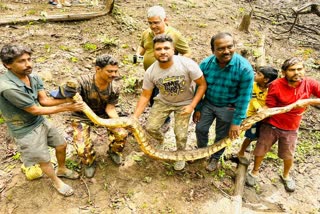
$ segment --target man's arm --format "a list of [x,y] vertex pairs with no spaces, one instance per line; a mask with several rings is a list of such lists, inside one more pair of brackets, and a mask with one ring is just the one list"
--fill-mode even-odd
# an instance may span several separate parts
[[[64,99],[54,99],[47,97],[47,96],[44,90],[40,90],[38,93],[38,99],[39,103],[43,106],[33,105],[29,107],[25,108],[24,109],[24,110],[34,115],[47,115],[61,112],[70,111],[81,111],[84,107],[84,106],[83,102],[71,102],[74,101],[70,98]],[[60,105],[63,104],[65,105]]]
[[179,33],[177,35],[177,39],[178,39],[175,44],[175,50],[181,55],[187,57],[191,57],[191,50],[186,39]]
[[145,53],[145,48],[141,46],[139,46],[137,51],[137,55],[143,56]]
[[194,97],[193,98],[192,103],[187,106],[184,107],[184,110],[182,114],[191,114],[199,102],[202,98],[207,88],[207,84],[203,75],[201,77],[193,81],[197,84],[197,90]]
[[39,103],[43,106],[54,106],[66,103],[73,102],[72,98],[58,99],[54,99],[47,96],[44,90],[42,90],[38,92],[38,99]]
[[254,76],[253,71],[250,69],[243,71],[243,73],[242,78],[239,87],[237,101],[235,106],[235,110],[233,118],[232,123],[229,130],[229,136],[231,139],[235,139],[239,137],[240,133],[240,125],[242,121],[246,116],[246,114],[247,108],[251,98]]
[[83,102],[77,102],[73,103],[68,103],[64,105],[51,106],[45,107],[35,105],[22,109],[34,115],[46,115],[53,114],[61,112],[70,111],[81,111],[84,107],[84,106]]
[[149,90],[143,89],[142,93],[137,104],[135,111],[133,115],[134,118],[139,118],[140,114],[141,115],[148,104],[152,94],[152,90]]
[[115,105],[113,104],[107,104],[106,108],[105,109],[106,114],[110,117],[108,118],[118,118],[119,116],[117,112],[116,111]]

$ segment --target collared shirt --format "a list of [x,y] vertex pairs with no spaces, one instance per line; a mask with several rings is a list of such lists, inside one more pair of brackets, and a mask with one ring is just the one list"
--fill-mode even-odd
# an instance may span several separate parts
[[[288,82],[285,78],[281,78],[272,82],[269,87],[269,90],[266,101],[266,105],[270,108],[275,107],[283,107],[293,103],[301,99],[308,99],[312,95],[313,95],[319,98],[320,96],[320,83],[314,79],[308,78],[304,78],[298,86],[294,88],[294,87],[289,86]],[[296,130],[299,128],[302,117],[302,115],[306,108],[295,108],[288,112],[280,114],[275,115],[266,119],[265,122],[266,122],[280,129],[287,130]]]
[[5,74],[1,75],[0,80],[0,108],[3,117],[8,126],[11,135],[16,138],[21,138],[30,132],[41,124],[44,120],[44,116],[34,115],[22,109],[35,105],[39,105],[38,98],[38,92],[44,89],[42,80],[37,76],[32,74],[28,76],[30,81],[30,87],[23,82],[15,75],[11,71],[7,71]]
[[[208,86],[205,94],[205,98],[212,104],[216,106],[221,107],[232,105],[235,106],[235,112],[233,117],[232,124],[240,125],[242,121],[246,116],[247,107],[251,97],[252,92],[252,88],[254,77],[253,69],[249,62],[244,58],[235,52],[230,62],[223,68],[220,67],[215,56],[213,55],[205,59],[201,62],[200,67],[204,74]],[[196,109],[199,110],[203,102],[201,101],[198,105]]]
[[[144,63],[144,68],[146,71],[148,67],[153,64],[156,60],[154,56],[153,39],[155,35],[154,35],[153,31],[149,28],[143,32],[141,38],[140,46],[144,48],[145,50],[143,65]],[[178,53],[183,55],[191,52],[188,44],[186,40],[181,34],[179,31],[174,28],[170,26],[166,26],[165,32],[164,34],[170,35],[172,38],[175,49]]]

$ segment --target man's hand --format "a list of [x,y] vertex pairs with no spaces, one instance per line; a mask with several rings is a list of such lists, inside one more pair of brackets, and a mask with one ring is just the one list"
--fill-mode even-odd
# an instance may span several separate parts
[[188,106],[184,106],[182,109],[182,111],[181,115],[190,114],[192,113],[194,109],[191,105],[186,105]]
[[85,105],[83,101],[76,101],[78,102],[70,103],[66,104],[66,108],[67,107],[69,111],[81,111],[85,109]]
[[200,121],[201,115],[200,111],[195,111],[193,115],[193,121],[194,123],[198,123]]
[[230,127],[229,132],[229,138],[233,140],[239,137],[240,135],[240,125],[236,125],[232,124]]

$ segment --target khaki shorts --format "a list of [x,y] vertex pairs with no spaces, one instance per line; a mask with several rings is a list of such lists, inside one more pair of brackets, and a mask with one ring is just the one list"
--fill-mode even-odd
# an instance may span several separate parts
[[21,154],[22,161],[27,168],[35,164],[42,162],[48,162],[51,160],[49,151],[48,146],[55,148],[56,147],[65,144],[65,141],[61,133],[59,133],[57,129],[48,121],[44,119],[44,122],[37,127],[28,134],[23,137],[24,138],[15,139],[17,146],[18,150]]
[[279,129],[269,124],[263,123],[262,124],[260,128],[259,137],[257,142],[256,147],[253,153],[256,156],[263,156],[268,152],[269,152],[273,144],[275,144],[278,140],[278,156],[282,159],[286,160],[289,159],[293,159],[295,151],[298,133],[297,130],[285,130]]

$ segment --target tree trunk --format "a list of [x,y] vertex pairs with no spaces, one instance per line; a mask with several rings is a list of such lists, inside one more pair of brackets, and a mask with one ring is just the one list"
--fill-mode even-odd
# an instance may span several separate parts
[[241,23],[239,27],[239,30],[242,31],[249,33],[247,32],[249,32],[249,28],[251,20],[251,17],[253,12],[252,9],[250,13],[243,16]]
[[50,22],[69,21],[73,21],[86,20],[102,16],[104,16],[112,12],[115,0],[106,0],[106,7],[104,11],[100,11],[88,13],[77,13],[63,14],[59,14],[44,16],[37,16],[17,17],[2,17],[0,20],[0,25],[15,24],[33,22],[39,21],[46,22]]

